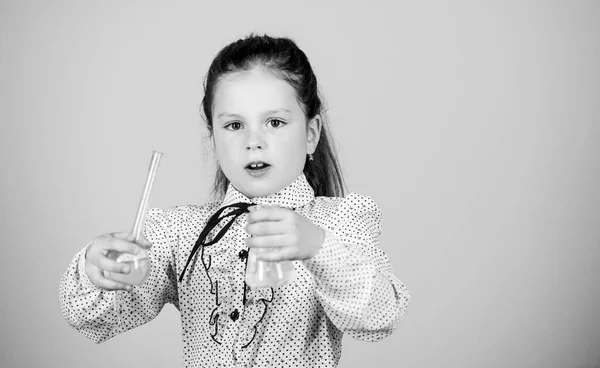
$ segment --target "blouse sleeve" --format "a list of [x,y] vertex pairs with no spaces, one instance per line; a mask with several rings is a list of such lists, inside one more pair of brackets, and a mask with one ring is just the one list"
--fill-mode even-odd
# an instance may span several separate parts
[[132,291],[109,291],[99,288],[91,283],[85,270],[85,257],[87,246],[75,255],[61,280],[59,290],[61,310],[64,317],[69,324],[84,335],[97,343],[105,341],[121,333],[141,325],[155,318],[167,302],[173,304],[179,309],[175,268],[177,238],[173,231],[174,226],[173,213],[159,209],[150,209],[145,225],[144,236],[153,245],[147,252],[152,265],[151,272],[144,284],[133,287]]
[[410,295],[406,287],[393,273],[389,259],[379,246],[379,237],[381,233],[381,211],[371,198],[352,193],[343,199],[339,205],[330,227],[325,230],[325,240],[319,252],[311,259],[304,261],[306,267],[314,275],[317,285],[316,293],[328,317],[337,328],[357,339],[368,341],[377,341],[391,334],[398,326],[407,309],[410,299]]

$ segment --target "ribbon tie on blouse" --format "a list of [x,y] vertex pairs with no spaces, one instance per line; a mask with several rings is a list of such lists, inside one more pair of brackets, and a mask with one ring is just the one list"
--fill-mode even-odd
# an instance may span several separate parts
[[[212,245],[218,242],[225,234],[239,216],[247,212],[249,207],[256,204],[248,203],[238,202],[221,208],[210,217],[205,227],[199,236],[189,256],[186,264],[179,278],[179,282],[182,282],[186,269],[199,249],[203,247]],[[211,241],[206,242],[207,235],[225,218],[230,218],[226,224]],[[222,215],[224,211],[229,208],[235,208],[227,214]]]

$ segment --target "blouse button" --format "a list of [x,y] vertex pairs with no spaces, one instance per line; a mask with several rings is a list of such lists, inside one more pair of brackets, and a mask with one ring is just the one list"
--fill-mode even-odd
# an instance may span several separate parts
[[248,254],[247,250],[244,249],[239,252],[239,258],[243,260],[245,260],[247,258],[247,254]]
[[235,322],[239,317],[239,313],[237,309],[236,309],[230,314],[230,318]]

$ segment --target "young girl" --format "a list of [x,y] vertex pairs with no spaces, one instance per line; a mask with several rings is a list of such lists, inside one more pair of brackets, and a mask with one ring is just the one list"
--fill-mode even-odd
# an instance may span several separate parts
[[[219,200],[200,206],[188,205],[148,211],[143,238],[139,243],[128,242],[125,234],[108,234],[97,237],[74,257],[60,284],[61,309],[68,323],[95,342],[100,342],[154,319],[166,303],[173,303],[181,314],[185,364],[189,367],[334,367],[339,362],[343,333],[364,341],[375,341],[390,335],[397,327],[409,304],[409,292],[392,273],[390,262],[378,245],[381,228],[381,211],[369,197],[353,193],[344,196],[341,174],[324,119],[315,76],[305,54],[289,39],[264,36],[250,36],[224,47],[212,62],[206,78],[203,111],[214,145],[218,168],[214,188]],[[291,282],[279,287],[250,288],[245,280],[249,249],[259,261],[292,261],[297,276]],[[146,248],[153,267],[147,279],[141,286],[126,285],[107,278],[105,272],[129,273],[129,267],[108,257],[110,251],[138,254],[141,248]]]

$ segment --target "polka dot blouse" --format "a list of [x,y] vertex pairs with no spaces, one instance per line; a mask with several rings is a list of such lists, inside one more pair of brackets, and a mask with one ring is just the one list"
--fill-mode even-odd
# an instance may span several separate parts
[[[92,285],[85,271],[85,248],[76,254],[60,282],[60,299],[62,312],[68,323],[97,344],[150,321],[158,314],[166,303],[172,303],[181,313],[185,363],[187,367],[335,367],[340,359],[342,336],[346,334],[363,341],[377,341],[389,335],[397,328],[409,304],[410,295],[403,283],[393,274],[389,260],[378,244],[381,230],[381,211],[369,197],[352,193],[344,197],[317,197],[303,174],[282,191],[268,197],[249,199],[230,185],[223,201],[212,202],[201,206],[186,205],[167,209],[149,209],[145,227],[145,236],[153,245],[149,252],[152,270],[146,282],[130,291],[106,291]],[[245,230],[247,213],[239,216],[218,243],[203,248],[203,263],[200,259],[200,250],[189,265],[181,282],[179,277],[194,245],[210,216],[222,207],[237,202],[278,205],[294,210],[325,230],[325,239],[319,252],[309,260],[293,261],[297,276],[292,282],[277,288],[252,289],[245,284],[245,269],[248,250],[243,240],[248,236]],[[212,231],[209,237],[218,232],[222,224]]]

